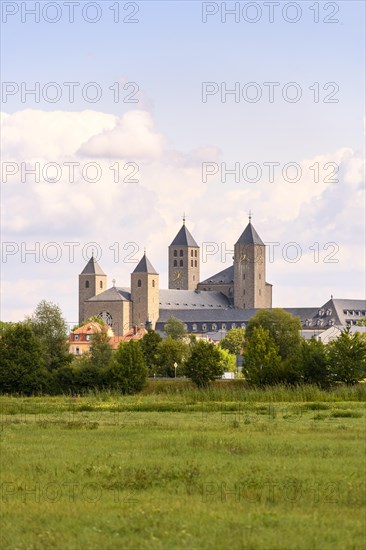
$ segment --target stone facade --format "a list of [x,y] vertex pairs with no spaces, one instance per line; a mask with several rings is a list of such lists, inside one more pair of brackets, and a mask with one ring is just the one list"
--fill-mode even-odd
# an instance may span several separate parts
[[[113,287],[107,290],[107,278],[95,259],[91,258],[79,277],[79,323],[93,316],[99,316],[109,325],[117,336],[122,336],[133,327],[144,327],[148,325],[153,328],[164,317],[163,312],[173,307],[186,312],[190,311],[194,318],[202,316],[202,325],[221,327],[227,322],[231,324],[237,322],[233,310],[252,310],[272,307],[272,286],[266,282],[265,247],[250,221],[234,247],[234,264],[200,283],[200,248],[188,230],[183,219],[183,225],[169,247],[169,290],[159,290],[159,275],[144,254],[131,276],[130,288]],[[193,317],[191,325],[195,327],[195,321]]]
[[87,314],[85,308],[86,301],[95,296],[107,290],[107,277],[101,269],[94,258],[92,257],[87,264],[83,271],[79,276],[79,325],[87,318]]
[[138,327],[145,326],[146,322],[150,320],[152,328],[154,329],[159,316],[159,276],[157,273],[153,274],[145,273],[137,273],[135,272],[131,274],[131,290],[132,312],[132,324]]
[[200,249],[193,237],[185,225],[185,219],[183,219],[183,224],[180,230],[175,237],[169,247],[168,259],[169,271],[169,289],[188,290],[195,290],[200,280]]

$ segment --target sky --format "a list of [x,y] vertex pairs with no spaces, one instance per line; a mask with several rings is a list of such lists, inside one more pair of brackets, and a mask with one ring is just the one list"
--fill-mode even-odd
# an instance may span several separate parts
[[187,225],[201,248],[201,280],[231,265],[233,246],[248,222],[248,212],[252,211],[252,223],[267,246],[267,281],[273,284],[273,307],[318,307],[333,298],[365,298],[365,179],[364,156],[365,126],[365,6],[364,2],[201,2],[197,1],[1,2],[1,122],[2,126],[1,203],[1,320],[8,321],[24,320],[43,298],[58,304],[70,325],[78,319],[78,276],[93,251],[108,277],[108,285],[129,286],[130,274],[145,250],[160,276],[160,288],[167,288],[168,248],[186,215]]

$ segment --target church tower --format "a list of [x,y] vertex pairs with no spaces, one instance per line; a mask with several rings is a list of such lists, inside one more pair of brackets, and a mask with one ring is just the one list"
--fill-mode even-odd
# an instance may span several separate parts
[[183,217],[183,225],[169,247],[169,289],[191,290],[195,290],[200,280],[200,249],[193,237],[185,225],[185,217]]
[[252,224],[250,215],[248,224],[244,231],[234,246],[234,306],[241,309],[262,308],[268,308],[272,307],[272,285],[266,283],[265,246]]
[[154,329],[159,316],[159,276],[144,252],[144,255],[131,275],[131,290],[132,310],[132,324],[138,327],[144,326],[148,323]]
[[79,276],[79,326],[85,319],[85,309],[84,302],[89,299],[103,292],[107,289],[107,277],[95,259],[93,255],[92,256]]

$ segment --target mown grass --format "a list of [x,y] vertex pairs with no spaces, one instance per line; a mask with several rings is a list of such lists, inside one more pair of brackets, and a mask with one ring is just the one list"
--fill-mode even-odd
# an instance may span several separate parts
[[[277,388],[272,391],[247,390],[247,399],[235,399],[235,390],[222,386],[198,393],[192,388],[183,393],[165,392],[127,397],[110,394],[91,394],[80,398],[58,397],[22,398],[2,397],[1,447],[2,511],[1,547],[5,549],[179,549],[333,549],[364,549],[365,532],[365,403],[360,400],[361,393],[355,388],[313,393],[294,389],[290,399],[283,399],[291,393],[290,388]],[[347,400],[340,400],[342,390]]]

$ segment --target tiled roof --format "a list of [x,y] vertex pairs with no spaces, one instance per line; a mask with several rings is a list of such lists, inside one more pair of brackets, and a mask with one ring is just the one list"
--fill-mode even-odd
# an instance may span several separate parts
[[105,274],[94,257],[95,256],[92,256],[81,273],[81,274],[94,275],[105,275]]
[[130,292],[126,289],[118,287],[112,287],[86,301],[91,302],[115,301],[130,301]]
[[139,273],[158,274],[147,257],[145,253],[144,255],[134,270],[133,273]]
[[171,289],[166,290],[162,289],[159,293],[159,310],[190,310],[194,311],[203,308],[211,309],[220,308],[224,309],[228,307],[229,303],[228,298],[220,292],[214,291],[177,290]]
[[201,282],[200,281],[201,286],[203,284],[209,285],[210,284],[229,284],[234,282],[234,265],[231,266],[212,276]]
[[197,247],[198,249],[198,245],[193,237],[185,225],[184,223],[183,225],[176,236],[172,242],[170,246],[182,246]]
[[236,244],[253,245],[264,245],[263,241],[261,239],[251,223],[250,221],[247,226],[239,238]]
[[82,326],[72,331],[74,335],[75,334],[90,334],[99,333],[103,331],[106,331],[111,330],[109,326],[105,325],[102,325],[94,321],[91,321],[86,323]]

